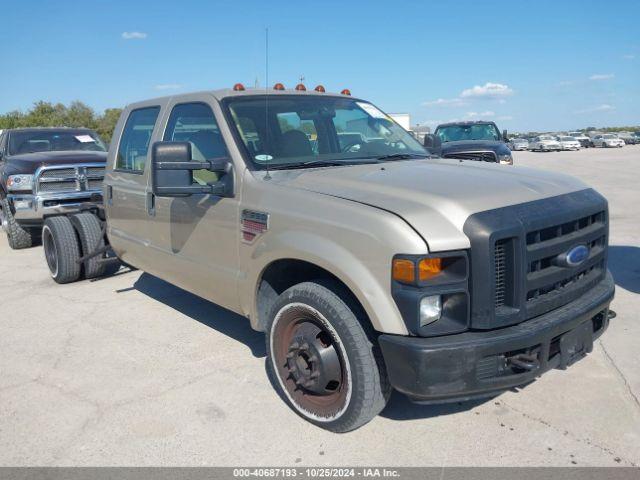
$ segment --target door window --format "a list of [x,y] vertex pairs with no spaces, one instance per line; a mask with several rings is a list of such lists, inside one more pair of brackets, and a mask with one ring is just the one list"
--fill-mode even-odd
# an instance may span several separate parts
[[149,146],[155,124],[160,110],[160,106],[137,109],[131,112],[128,118],[124,128],[118,149],[116,161],[116,169],[140,173],[143,171],[146,163]]
[[[192,160],[202,162],[216,158],[228,157],[228,153],[212,110],[209,106],[203,103],[188,103],[175,106],[171,113],[164,136],[165,141],[191,142]],[[218,174],[205,169],[193,171],[193,178],[196,183],[203,185],[218,181]]]

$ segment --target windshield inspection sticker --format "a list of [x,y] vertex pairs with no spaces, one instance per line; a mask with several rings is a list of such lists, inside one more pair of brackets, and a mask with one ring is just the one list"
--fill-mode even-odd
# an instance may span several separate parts
[[356,102],[356,104],[372,117],[377,118],[387,119],[387,115],[385,114],[376,107],[371,104],[363,102]]
[[259,161],[269,161],[273,159],[274,158],[270,155],[262,154],[254,156],[256,157],[254,158]]
[[96,140],[89,135],[76,135],[75,137],[79,142],[84,143],[92,143]]

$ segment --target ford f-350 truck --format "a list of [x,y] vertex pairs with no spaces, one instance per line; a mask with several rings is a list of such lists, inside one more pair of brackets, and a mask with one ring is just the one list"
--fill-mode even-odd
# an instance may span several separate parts
[[108,157],[104,189],[104,205],[89,206],[86,212],[47,218],[43,230],[45,253],[53,278],[61,283],[77,280],[112,250],[121,260],[249,318],[252,328],[266,333],[267,366],[273,384],[292,409],[307,420],[330,431],[345,432],[365,424],[383,409],[393,387],[418,402],[445,402],[492,396],[511,388],[527,384],[551,368],[565,368],[592,350],[594,340],[606,330],[615,286],[607,270],[608,204],[600,194],[574,178],[544,171],[457,159],[434,158],[409,134],[375,106],[348,93],[328,94],[323,88],[286,90],[278,83],[273,90],[248,90],[239,84],[229,89],[158,98],[126,106],[116,127]]

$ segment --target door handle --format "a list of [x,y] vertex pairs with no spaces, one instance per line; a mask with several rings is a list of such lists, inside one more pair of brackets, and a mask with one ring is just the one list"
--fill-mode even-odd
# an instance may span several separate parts
[[155,216],[155,195],[151,192],[147,192],[146,197],[146,203],[147,211],[150,216]]
[[106,203],[111,206],[112,204],[113,206],[113,189],[112,185],[107,185],[107,189],[106,190],[107,196]]

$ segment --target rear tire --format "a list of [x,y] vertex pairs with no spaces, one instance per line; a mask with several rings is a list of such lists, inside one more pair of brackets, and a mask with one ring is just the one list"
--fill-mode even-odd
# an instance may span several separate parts
[[21,227],[16,221],[11,212],[8,201],[5,197],[0,200],[0,223],[2,224],[2,228],[6,231],[10,248],[15,249],[23,249],[33,246],[36,236],[33,230]]
[[[87,255],[105,246],[104,238],[100,222],[96,216],[90,213],[79,213],[71,216],[71,222],[77,232],[80,243],[81,251],[81,256]],[[98,255],[83,261],[84,277],[88,279],[99,277],[104,275],[106,270],[106,266],[102,261],[104,255]]]
[[387,403],[391,390],[377,342],[369,328],[367,319],[337,282],[319,280],[295,285],[281,294],[273,306],[267,326],[267,370],[276,390],[289,406],[304,419],[322,428],[335,432],[347,432],[364,425],[380,413]]
[[78,262],[80,255],[80,246],[76,232],[68,217],[59,216],[46,219],[42,231],[42,238],[46,260],[52,277],[59,284],[71,283],[79,279],[81,271],[81,266]]

